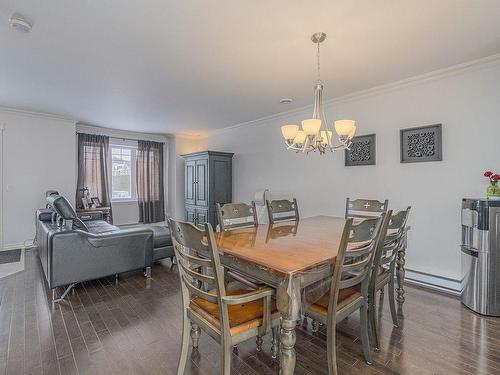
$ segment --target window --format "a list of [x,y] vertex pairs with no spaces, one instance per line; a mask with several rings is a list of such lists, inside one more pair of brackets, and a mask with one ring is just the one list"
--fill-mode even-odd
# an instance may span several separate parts
[[112,158],[111,169],[111,181],[112,201],[125,201],[136,200],[137,198],[135,182],[135,168],[136,148],[130,146],[116,145],[111,145],[111,154]]

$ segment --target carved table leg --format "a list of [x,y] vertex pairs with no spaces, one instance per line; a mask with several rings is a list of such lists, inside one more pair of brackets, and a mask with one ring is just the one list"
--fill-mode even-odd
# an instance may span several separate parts
[[294,374],[294,372],[296,361],[296,355],[294,347],[296,340],[296,334],[295,330],[296,324],[296,319],[283,319],[281,323],[282,328],[281,333],[281,354],[280,358],[281,366],[281,375],[290,375]]
[[407,234],[405,232],[402,245],[397,255],[396,266],[396,274],[398,287],[397,288],[397,295],[396,300],[401,306],[405,301],[404,292],[405,294],[404,288],[405,270],[404,265],[405,267],[405,259]]
[[296,358],[296,353],[294,348],[296,340],[296,334],[295,330],[297,322],[300,316],[301,297],[300,296],[300,285],[298,281],[294,279],[284,283],[286,284],[291,283],[291,285],[282,285],[277,290],[277,306],[282,318],[281,321],[280,346],[280,355],[281,375],[293,375],[295,370]]

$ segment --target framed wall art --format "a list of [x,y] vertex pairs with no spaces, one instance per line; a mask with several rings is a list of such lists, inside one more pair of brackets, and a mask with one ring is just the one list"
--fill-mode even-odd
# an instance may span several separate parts
[[403,129],[400,130],[400,159],[401,163],[440,161],[442,160],[442,124]]
[[352,143],[349,150],[345,149],[345,166],[353,166],[372,165],[376,164],[376,134],[370,134],[366,135],[357,136],[352,139]]

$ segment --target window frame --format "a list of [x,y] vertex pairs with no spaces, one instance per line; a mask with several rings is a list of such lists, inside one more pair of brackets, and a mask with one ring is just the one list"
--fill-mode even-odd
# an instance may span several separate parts
[[[111,202],[114,204],[127,203],[138,203],[137,192],[137,187],[135,182],[136,178],[136,167],[137,149],[138,149],[137,145],[114,143],[110,142],[109,149],[109,158],[110,162],[109,169],[109,174]],[[113,198],[113,148],[126,149],[131,150],[131,172],[130,176],[131,182],[131,198]]]

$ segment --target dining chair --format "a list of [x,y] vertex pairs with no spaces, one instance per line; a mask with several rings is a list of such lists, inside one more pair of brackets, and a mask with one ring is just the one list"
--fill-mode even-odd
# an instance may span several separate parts
[[398,316],[397,316],[395,300],[395,270],[398,252],[403,244],[406,225],[411,208],[407,206],[407,209],[396,213],[390,216],[388,225],[384,240],[378,247],[374,258],[372,271],[369,288],[369,315],[374,349],[379,350],[380,346],[377,323],[376,306],[376,292],[384,289],[387,284],[388,290],[389,302],[392,320],[395,327],[399,326]]
[[299,221],[299,215],[297,201],[294,197],[292,201],[286,200],[266,200],[266,203],[269,220],[269,224],[273,224],[278,222],[289,221]]
[[376,200],[360,199],[351,200],[350,198],[346,198],[345,218],[371,218],[379,216],[384,212],[388,211],[388,202],[387,198],[383,203]]
[[221,374],[230,375],[232,347],[250,338],[256,337],[258,347],[262,348],[262,337],[271,330],[273,331],[273,342],[272,346],[273,356],[278,352],[277,338],[277,327],[279,327],[279,315],[273,298],[274,290],[266,287],[255,290],[250,290],[243,288],[230,289],[225,286],[219,254],[212,227],[210,223],[204,223],[204,230],[199,229],[190,223],[168,219],[169,226],[179,267],[179,274],[181,282],[183,309],[183,326],[181,354],[176,375],[183,375],[187,363],[190,337],[194,348],[198,347],[201,331],[205,332],[221,345]]
[[267,231],[266,238],[266,244],[271,240],[276,239],[282,237],[292,236],[296,236],[298,228],[299,223],[300,222],[296,221],[292,223],[284,223],[270,224]]
[[216,208],[220,229],[222,231],[232,230],[232,229],[248,227],[258,227],[258,222],[255,202],[252,201],[250,205],[243,203],[227,203],[221,206],[219,203],[216,203]]
[[[216,208],[220,230],[224,232],[236,229],[245,228],[258,228],[258,222],[255,202],[252,201],[250,205],[243,203],[227,203],[221,206],[219,203],[216,203]],[[237,272],[229,270],[225,270],[226,279],[231,278],[240,282],[252,288],[258,288],[263,285],[251,280]]]
[[380,236],[388,225],[387,214],[383,213],[380,217],[365,220],[353,225],[353,218],[347,218],[335,263],[334,271],[329,290],[320,298],[306,309],[306,315],[314,320],[327,325],[327,346],[328,370],[330,375],[337,375],[336,356],[336,324],[358,310],[360,314],[360,334],[365,361],[372,365],[372,360],[369,339],[368,310],[368,290],[373,259],[377,247],[380,241]]

